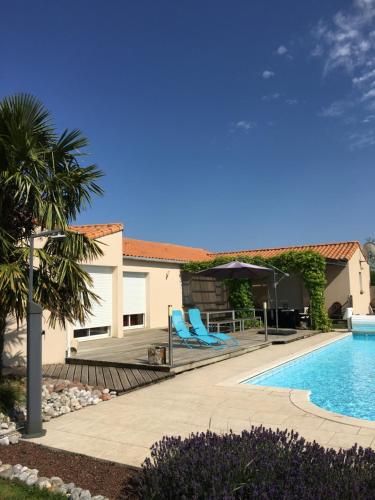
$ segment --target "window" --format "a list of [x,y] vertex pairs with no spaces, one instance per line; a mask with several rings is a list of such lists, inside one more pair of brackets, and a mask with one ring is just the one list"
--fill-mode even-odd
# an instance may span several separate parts
[[362,272],[359,272],[359,278],[360,290],[360,294],[363,294],[364,292],[363,287]]
[[144,315],[145,314],[142,313],[138,314],[131,314],[123,315],[123,327],[126,328],[139,328],[144,327]]
[[110,331],[110,327],[108,326],[104,326],[106,327],[83,328],[74,330],[74,338],[81,338],[94,337],[100,335],[109,335]]

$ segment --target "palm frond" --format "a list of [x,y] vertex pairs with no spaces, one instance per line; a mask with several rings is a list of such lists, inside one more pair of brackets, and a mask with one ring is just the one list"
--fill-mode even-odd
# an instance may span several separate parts
[[[28,280],[28,238],[37,228],[52,229],[58,227],[67,230],[69,224],[83,208],[91,203],[92,196],[102,194],[102,189],[97,183],[102,174],[95,165],[81,165],[80,161],[86,155],[85,148],[89,143],[79,130],[66,130],[59,136],[54,129],[49,112],[40,101],[27,94],[18,94],[0,100],[0,315],[14,314],[18,320],[26,316]],[[91,290],[91,278],[78,263],[94,260],[103,253],[99,244],[83,235],[68,232],[64,241],[48,240],[42,249],[35,249],[36,265],[34,287],[34,299],[51,312],[50,322],[83,321],[97,297]]]

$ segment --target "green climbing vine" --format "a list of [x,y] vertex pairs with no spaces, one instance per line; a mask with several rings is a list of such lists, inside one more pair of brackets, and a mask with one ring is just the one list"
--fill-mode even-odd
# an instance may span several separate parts
[[[285,272],[299,274],[302,279],[310,298],[310,311],[312,326],[315,330],[329,331],[331,326],[325,306],[324,299],[324,294],[326,282],[325,268],[326,268],[325,260],[319,253],[312,251],[287,251],[277,256],[269,258],[265,258],[258,256],[252,257],[242,256],[218,257],[210,261],[188,262],[182,266],[182,270],[193,273],[215,266],[229,262],[235,259],[247,263],[267,266],[268,263],[280,269]],[[227,280],[229,292],[229,300],[233,308],[238,309],[243,309],[252,307],[251,281],[247,280]]]

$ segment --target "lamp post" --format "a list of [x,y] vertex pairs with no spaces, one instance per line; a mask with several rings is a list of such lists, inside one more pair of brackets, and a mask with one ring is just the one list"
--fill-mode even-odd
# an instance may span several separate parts
[[58,230],[48,230],[38,233],[30,234],[29,263],[28,309],[27,322],[27,417],[25,437],[37,437],[44,434],[42,427],[42,323],[42,307],[33,301],[33,272],[34,238],[44,237],[65,238],[65,234]]

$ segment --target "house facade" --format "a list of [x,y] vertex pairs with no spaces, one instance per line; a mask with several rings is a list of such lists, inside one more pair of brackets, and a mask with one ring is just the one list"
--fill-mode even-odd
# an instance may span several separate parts
[[[168,305],[178,308],[198,305],[204,310],[223,310],[229,307],[225,286],[213,279],[192,276],[181,271],[181,266],[188,261],[210,260],[218,255],[238,256],[245,255],[252,256],[259,255],[267,257],[291,250],[316,250],[326,259],[327,285],[325,295],[327,310],[343,308],[352,303],[354,314],[368,314],[370,301],[370,278],[369,267],[358,242],[349,242],[318,245],[219,253],[213,253],[203,249],[163,243],[150,242],[123,237],[123,224],[100,224],[96,225],[72,226],[72,230],[83,233],[101,243],[103,255],[94,261],[81,263],[91,276],[95,293],[102,298],[99,304],[94,304],[92,313],[84,324],[70,324],[64,329],[57,327],[53,329],[48,326],[48,314],[43,315],[43,325],[45,332],[43,339],[43,363],[56,363],[63,362],[68,351],[79,346],[80,342],[108,337],[122,337],[132,330],[154,328],[166,328],[168,321]],[[8,323],[5,345],[5,362],[9,364],[23,364],[26,352],[26,324],[18,326],[11,319]],[[279,283],[278,293],[280,306],[301,309],[308,304],[308,295],[299,276],[290,276]],[[260,301],[265,298],[255,288],[255,297]]]

